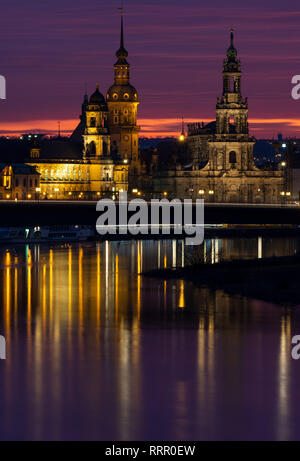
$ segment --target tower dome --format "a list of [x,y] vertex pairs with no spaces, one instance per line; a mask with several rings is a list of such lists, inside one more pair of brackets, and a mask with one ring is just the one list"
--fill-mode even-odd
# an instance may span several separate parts
[[104,97],[101,92],[100,94],[99,87],[99,85],[97,84],[95,92],[91,95],[89,100],[89,104],[94,104],[100,106],[104,109],[107,110],[106,102]]
[[117,85],[115,84],[111,86],[108,90],[107,95],[107,101],[114,102],[134,102],[139,103],[137,90],[132,85],[128,83],[129,84],[121,84]]

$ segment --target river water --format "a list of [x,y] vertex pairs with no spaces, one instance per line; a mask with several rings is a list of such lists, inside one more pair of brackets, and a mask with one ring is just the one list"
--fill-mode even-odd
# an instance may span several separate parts
[[[183,280],[166,281],[144,277],[139,273],[150,268],[181,266],[198,257],[194,249],[184,247],[182,243],[168,240],[88,243],[61,245],[9,245],[0,248],[0,334],[6,338],[6,360],[0,360],[0,439],[37,440],[230,440],[244,439],[283,440],[300,439],[300,361],[291,359],[291,336],[300,333],[300,312],[298,308],[273,304],[199,287]],[[206,262],[215,263],[222,259],[292,254],[299,249],[300,241],[294,238],[258,238],[206,240],[199,253]]]

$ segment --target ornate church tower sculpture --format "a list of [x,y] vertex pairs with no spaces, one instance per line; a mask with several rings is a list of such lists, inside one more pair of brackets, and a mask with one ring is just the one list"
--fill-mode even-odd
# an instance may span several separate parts
[[[247,121],[248,113],[248,108],[247,97],[244,101],[241,94],[241,70],[240,61],[237,57],[237,51],[234,46],[233,39],[234,41],[233,30],[230,30],[230,46],[227,51],[227,57],[223,63],[223,92],[221,100],[217,99],[216,116],[217,125],[216,130],[218,134],[228,134],[232,133],[239,134],[248,134],[248,125]],[[231,130],[230,124],[233,124],[233,130]]]
[[250,138],[248,132],[248,103],[247,98],[243,98],[241,92],[241,68],[240,61],[237,57],[237,51],[234,45],[234,38],[233,29],[230,32],[230,45],[227,51],[227,55],[223,63],[223,92],[221,98],[217,98],[216,111],[216,133],[212,142],[210,142],[210,151],[209,155],[210,163],[210,168],[214,170],[220,170],[234,174],[241,171],[250,170],[254,168],[253,152],[254,138]]
[[88,160],[91,159],[99,159],[103,156],[106,157],[110,155],[110,138],[108,128],[108,109],[103,95],[99,91],[98,84],[95,91],[91,96],[89,100],[85,105],[85,131],[83,136],[84,140],[84,159]]
[[116,53],[117,61],[114,66],[114,83],[109,89],[107,93],[108,117],[110,136],[111,134],[111,149],[112,155],[116,154],[120,154],[122,158],[130,163],[130,175],[134,184],[135,178],[140,172],[138,144],[138,138],[139,128],[137,125],[137,107],[139,103],[137,91],[130,83],[130,66],[127,61],[128,53],[124,46],[123,17],[123,9],[122,8],[121,21],[121,30],[120,47]]

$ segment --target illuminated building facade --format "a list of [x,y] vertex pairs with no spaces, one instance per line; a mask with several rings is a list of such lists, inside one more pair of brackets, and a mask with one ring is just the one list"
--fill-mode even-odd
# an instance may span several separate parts
[[120,47],[116,53],[117,59],[114,68],[115,82],[108,90],[106,98],[100,93],[98,84],[95,91],[89,98],[85,94],[80,117],[80,121],[69,140],[64,140],[59,137],[54,140],[37,143],[31,147],[29,163],[37,169],[41,176],[40,198],[59,199],[95,199],[103,195],[116,196],[119,191],[127,191],[129,179],[132,185],[136,184],[140,170],[137,117],[138,95],[136,90],[130,83],[130,66],[127,61],[128,53],[124,46],[123,17],[122,13]]
[[40,175],[34,167],[24,164],[11,164],[5,163],[0,165],[0,197],[7,200],[14,199],[19,199],[23,200],[30,199],[36,199],[39,197],[40,187]]
[[193,124],[188,126],[188,135],[185,141],[192,152],[191,161],[188,165],[177,164],[174,168],[157,172],[153,179],[155,191],[168,193],[181,198],[186,197],[203,198],[208,201],[227,202],[267,202],[272,203],[280,201],[282,192],[284,188],[284,180],[282,170],[265,171],[260,169],[255,165],[253,155],[254,138],[249,136],[248,127],[248,99],[242,97],[241,88],[241,68],[234,42],[233,30],[230,34],[230,45],[223,63],[223,92],[221,98],[217,98],[216,111],[216,121],[208,124]]
[[109,136],[102,133],[102,128],[91,126],[95,124],[90,115],[96,113],[96,121],[100,114],[96,110],[95,101],[90,97],[94,105],[89,104],[87,111],[88,124],[84,136],[84,147],[82,151],[82,144],[78,144],[67,139],[54,139],[41,141],[37,146],[33,146],[30,151],[30,165],[35,167],[40,174],[40,199],[96,199],[102,196],[113,196],[123,190],[127,190],[128,184],[128,164],[120,158],[111,158],[109,147]]

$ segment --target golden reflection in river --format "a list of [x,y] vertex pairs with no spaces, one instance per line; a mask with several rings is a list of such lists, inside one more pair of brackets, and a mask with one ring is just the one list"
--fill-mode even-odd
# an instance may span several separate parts
[[199,417],[200,421],[202,416],[202,410],[207,406],[211,409],[206,415],[207,423],[213,425],[214,423],[214,414],[215,402],[214,398],[215,378],[215,368],[216,364],[215,359],[215,346],[214,342],[215,332],[215,305],[212,298],[212,295],[217,302],[217,298],[220,297],[220,292],[215,296],[206,290],[202,290],[203,302],[203,309],[200,313],[198,327],[198,340],[197,363],[198,389],[198,399]]
[[47,295],[46,286],[46,268],[47,270],[46,264],[43,264],[42,269],[42,314],[43,328],[43,332],[45,335],[46,327],[46,313],[47,315],[46,308],[46,293]]
[[28,334],[28,337],[31,337],[31,323],[32,321],[31,316],[32,312],[31,310],[32,308],[31,303],[32,279],[31,281],[32,271],[32,261],[31,250],[27,244],[27,262],[26,266],[27,278],[27,321]]
[[119,303],[119,256],[117,252],[115,255],[115,321],[117,325],[118,323]]
[[3,290],[4,296],[6,292],[5,305],[5,323],[6,337],[6,341],[9,342],[10,338],[11,313],[11,256],[9,252],[7,250],[6,254],[5,263],[6,268],[5,271],[6,278],[5,289]]
[[289,308],[281,315],[280,340],[278,359],[278,379],[277,377],[278,385],[278,422],[277,426],[278,430],[278,440],[289,440],[290,432],[289,422],[290,416],[290,386],[291,360],[290,356],[291,344],[291,313]]
[[142,251],[142,244],[143,242],[141,240],[137,242],[137,316],[138,322],[140,322],[141,310],[141,287],[142,259],[143,256]]
[[68,327],[69,333],[70,333],[72,326],[72,248],[70,247],[68,251],[68,323],[69,329]]
[[178,307],[180,308],[184,308],[185,306],[184,289],[184,280],[180,280],[179,283],[179,298]]
[[51,248],[49,251],[49,301],[50,321],[50,329],[52,325],[53,307],[53,251]]
[[[207,424],[213,426],[217,409],[214,398],[218,388],[216,373],[217,336],[224,326],[236,325],[227,342],[237,347],[245,329],[251,321],[252,306],[248,301],[205,290],[197,291],[194,299],[187,283],[183,281],[157,281],[152,285],[140,275],[151,259],[152,267],[172,265],[184,265],[184,254],[187,250],[181,242],[174,241],[150,243],[143,241],[120,244],[107,241],[95,244],[79,244],[51,248],[43,246],[39,248],[24,247],[16,254],[10,249],[1,255],[3,318],[9,358],[13,344],[13,358],[15,363],[24,359],[22,366],[27,370],[24,385],[33,395],[36,403],[32,416],[35,421],[35,437],[41,437],[46,423],[42,403],[48,398],[53,404],[50,410],[51,419],[59,421],[55,430],[59,434],[63,420],[62,414],[66,390],[64,381],[73,368],[76,360],[76,377],[87,380],[85,358],[92,352],[99,362],[99,369],[94,370],[93,380],[104,379],[105,371],[113,367],[113,372],[106,379],[117,376],[111,385],[111,393],[118,392],[114,396],[114,406],[120,437],[124,440],[132,438],[131,426],[139,427],[142,423],[143,412],[136,409],[143,408],[145,398],[143,376],[144,358],[143,313],[164,313],[159,322],[170,321],[168,329],[178,314],[183,319],[185,314],[192,311],[195,340],[192,351],[196,376],[195,405],[199,411],[208,407]],[[291,337],[291,314],[286,310],[281,319],[280,342],[276,355],[277,362],[275,371],[278,377],[277,438],[284,439],[290,437],[290,367],[289,356]],[[173,385],[177,401],[178,433],[187,434],[190,402],[189,385],[182,377]],[[223,241],[219,240],[213,247],[207,244],[207,259],[216,261],[220,256]],[[5,388],[9,402],[13,402],[13,384],[15,377],[12,372],[5,377]],[[100,401],[101,389],[89,400],[91,414],[95,401]],[[25,341],[16,348],[20,330],[25,333]],[[8,358],[6,366],[11,368],[12,362]],[[258,240],[252,248],[257,252]],[[219,308],[223,317],[217,317]],[[49,392],[45,395],[45,385]]]

